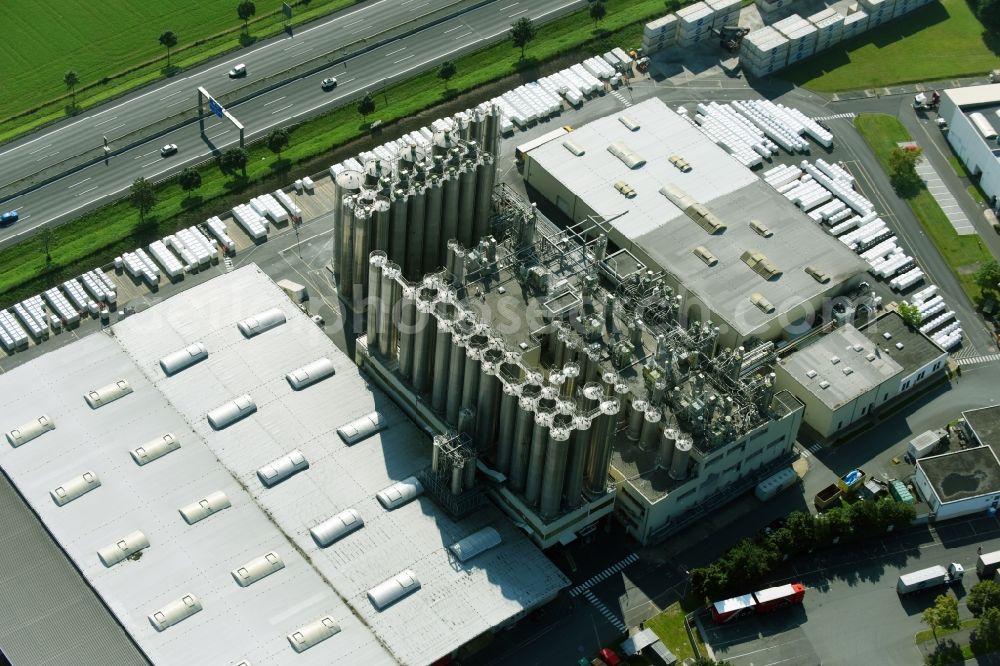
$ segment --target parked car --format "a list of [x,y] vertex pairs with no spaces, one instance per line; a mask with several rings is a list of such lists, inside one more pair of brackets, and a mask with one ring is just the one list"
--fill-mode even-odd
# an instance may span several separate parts
[[240,78],[246,76],[247,72],[246,65],[242,63],[236,65],[228,72],[229,78]]
[[16,210],[12,210],[0,214],[0,227],[6,227],[12,225],[17,222],[19,218],[19,214]]
[[337,85],[337,79],[334,77],[329,77],[322,80],[321,86],[324,91],[328,91],[334,89]]
[[176,144],[168,144],[163,146],[160,151],[161,157],[167,157],[178,152],[178,148]]
[[615,653],[615,651],[609,648],[602,648],[598,653],[599,657],[609,666],[619,666],[622,662],[621,658]]

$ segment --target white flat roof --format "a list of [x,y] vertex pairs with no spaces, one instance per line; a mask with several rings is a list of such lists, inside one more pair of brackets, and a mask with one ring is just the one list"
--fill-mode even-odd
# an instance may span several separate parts
[[[585,154],[575,157],[557,140],[538,147],[529,158],[611,224],[621,237],[611,239],[621,245],[622,238],[642,250],[744,336],[863,271],[867,267],[858,256],[823,231],[814,221],[656,97],[582,126],[568,136]],[[728,228],[717,235],[708,233],[658,190],[669,182],[714,213]],[[745,250],[760,251],[784,273],[778,279],[764,280],[740,259]],[[647,162],[633,171],[606,149],[612,143],[622,143]],[[761,311],[749,299],[753,293],[760,293],[776,308],[770,315]],[[810,264],[831,277],[828,283],[822,285],[804,271]],[[718,263],[710,267],[693,252],[702,245],[717,258]],[[757,234],[748,224],[755,218],[774,232],[768,239]],[[626,198],[613,187],[621,179],[637,192],[635,198]],[[689,162],[691,170],[684,174],[668,160],[674,154]],[[633,132],[618,119],[626,117],[640,126]]]
[[[92,334],[0,376],[5,403],[0,429],[6,431],[46,412],[57,428],[18,448],[0,445],[0,465],[153,663],[329,663],[346,658],[351,663],[428,663],[558,592],[568,581],[492,504],[460,521],[451,520],[427,496],[389,513],[375,499],[376,492],[430,465],[430,441],[385,396],[368,385],[355,365],[254,265],[191,288],[113,326],[114,335]],[[367,598],[367,590],[406,569],[414,570],[423,588],[379,613]],[[350,507],[359,511],[366,525],[326,549],[317,547],[308,529]],[[188,592],[199,596],[205,610],[158,634],[147,620],[148,614]],[[332,615],[343,631],[300,655],[293,651],[284,636],[324,615]],[[95,552],[139,528],[151,542],[140,558],[105,569]],[[502,544],[463,564],[449,556],[448,545],[490,524],[503,538]],[[263,488],[255,470],[294,449],[302,451],[310,467],[270,489]],[[229,571],[271,550],[280,554],[286,568],[244,589],[236,584]],[[218,432],[207,423],[207,411],[244,392],[252,396],[258,411]],[[335,433],[339,426],[376,409],[388,420],[388,429],[348,448]],[[89,469],[97,473],[103,485],[61,508],[54,505],[48,491]],[[284,374],[322,356],[334,362],[336,375],[302,390],[293,392]],[[181,519],[178,508],[222,489],[234,505],[191,526]],[[168,378],[159,368],[160,357],[195,342],[206,344],[209,358]],[[141,467],[130,458],[129,449],[169,431],[181,439],[181,448]],[[235,327],[238,320],[276,305],[286,313],[287,323],[248,340]],[[94,411],[83,401],[84,390],[126,377],[134,393]]]
[[949,97],[955,105],[961,107],[969,105],[982,105],[996,103],[1000,102],[1000,83],[995,84],[990,84],[970,86],[945,90],[942,94]]

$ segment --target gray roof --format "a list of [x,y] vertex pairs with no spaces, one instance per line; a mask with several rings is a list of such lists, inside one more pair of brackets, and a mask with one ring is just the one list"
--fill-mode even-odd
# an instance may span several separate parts
[[[57,428],[18,448],[0,447],[0,464],[87,578],[154,662],[161,663],[330,663],[334,656],[356,663],[428,663],[556,593],[567,581],[541,552],[492,506],[455,522],[425,496],[389,513],[374,499],[377,491],[430,465],[430,441],[382,393],[370,387],[351,361],[253,265],[187,290],[112,327],[115,335],[94,334],[0,376],[0,392],[9,395],[0,431],[22,424],[45,411]],[[367,598],[367,590],[408,568],[418,575],[423,588],[379,613]],[[364,527],[322,550],[313,540],[308,529],[350,507],[366,521]],[[343,631],[301,655],[292,651],[284,636],[324,615],[331,615]],[[205,610],[158,634],[146,615],[188,592],[198,595]],[[504,543],[463,565],[448,554],[447,546],[489,524],[498,530]],[[95,551],[140,528],[152,543],[139,559],[104,568]],[[244,589],[236,585],[229,572],[271,549],[280,554],[286,568]],[[302,451],[310,467],[267,490],[256,476],[257,469],[294,449]],[[246,392],[257,402],[257,412],[217,432],[205,419],[209,409]],[[348,448],[335,433],[339,426],[377,409],[387,421],[388,429]],[[62,507],[55,506],[47,491],[89,468],[101,477],[101,487]],[[336,375],[296,392],[284,378],[288,372],[325,355],[336,365]],[[127,450],[169,431],[181,439],[182,448],[139,468]],[[217,490],[224,490],[233,505],[189,527],[177,509]],[[285,312],[288,322],[248,340],[238,331],[235,322],[275,305]],[[195,342],[206,344],[208,359],[166,378],[158,359]],[[126,377],[135,392],[94,411],[81,399],[84,390]]]
[[[880,348],[883,356],[888,355],[902,367],[904,376],[908,375],[937,359],[947,357],[946,353],[926,336],[908,327],[898,312],[890,310],[883,313],[876,319],[869,321],[860,329],[861,333]],[[903,346],[897,348],[897,343]]]
[[1000,404],[962,412],[963,417],[978,439],[981,444],[993,447],[1000,446]]
[[[616,231],[645,252],[744,336],[798,305],[832,289],[866,269],[859,257],[826,233],[805,214],[658,99],[654,98],[583,126],[572,133],[572,141],[586,152],[575,158],[556,140],[533,150],[530,158],[598,213],[609,220]],[[725,231],[711,235],[659,191],[668,182],[702,204],[726,225]],[[740,257],[747,249],[761,252],[784,273],[779,278],[766,280],[751,269]],[[616,142],[625,144],[647,161],[644,166],[632,170],[606,149]],[[753,293],[760,293],[776,307],[774,313],[766,314],[749,300]],[[830,276],[830,281],[822,285],[804,271],[810,264]],[[693,252],[702,245],[719,261],[710,267]],[[748,225],[754,219],[763,222],[774,235],[763,238]],[[636,191],[635,198],[625,198],[613,186],[620,179]],[[691,164],[691,172],[683,173],[668,160],[676,154]],[[631,132],[618,118],[627,116],[641,127]]]
[[957,501],[1000,491],[1000,462],[990,446],[982,446],[916,460],[916,466],[923,471],[940,501],[944,503]]
[[798,383],[830,408],[834,410],[847,403],[902,372],[903,367],[887,354],[878,349],[875,344],[853,326],[847,324],[823,336],[813,343],[798,350],[779,360],[779,365]]

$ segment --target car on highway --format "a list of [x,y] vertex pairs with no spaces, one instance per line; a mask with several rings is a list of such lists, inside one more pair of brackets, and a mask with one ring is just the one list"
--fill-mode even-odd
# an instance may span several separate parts
[[236,65],[230,70],[228,74],[229,78],[240,78],[246,76],[247,72],[246,65],[242,63]]
[[321,86],[324,91],[328,91],[334,89],[337,85],[337,79],[334,77],[329,77],[322,80]]
[[160,151],[161,157],[167,157],[172,155],[178,152],[178,148],[176,144],[168,144],[163,146]]
[[0,227],[6,227],[12,225],[17,222],[19,218],[19,214],[16,210],[12,210],[0,214]]

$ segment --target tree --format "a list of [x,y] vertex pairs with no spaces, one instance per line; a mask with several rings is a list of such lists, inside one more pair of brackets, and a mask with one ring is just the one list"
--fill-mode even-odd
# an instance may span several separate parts
[[800,552],[812,548],[815,542],[814,518],[806,512],[794,511],[787,518],[783,529],[787,529],[790,533],[793,552]]
[[981,266],[974,276],[975,282],[983,292],[995,293],[1000,290],[1000,264],[995,260],[991,260]]
[[520,60],[524,60],[525,47],[533,40],[536,35],[536,29],[530,18],[522,17],[511,25],[510,34],[511,39],[514,46],[520,49]]
[[139,211],[141,225],[145,223],[145,216],[152,208],[155,204],[156,200],[156,195],[152,184],[143,177],[139,177],[133,181],[130,190],[130,199],[131,205]]
[[266,143],[269,149],[280,157],[282,150],[288,146],[290,139],[288,131],[284,128],[276,127],[269,132],[266,139]]
[[456,66],[453,61],[448,60],[441,63],[437,75],[441,79],[445,82],[445,89],[447,92],[448,86],[448,82],[457,72]]
[[981,616],[979,625],[973,633],[971,643],[975,651],[980,654],[997,651],[1000,647],[1000,608],[994,607],[986,609]]
[[1000,32],[1000,1],[996,0],[979,0],[976,13],[982,23],[990,33],[995,33]]
[[190,192],[200,187],[202,180],[200,173],[195,167],[186,167],[180,174],[178,180],[180,185],[185,192]]
[[714,660],[708,657],[699,656],[692,662],[691,666],[732,666],[731,662],[725,660],[719,661]]
[[918,328],[921,323],[922,317],[919,308],[915,305],[908,303],[904,301],[899,304],[898,311],[905,324],[912,329]]
[[52,261],[51,252],[51,247],[53,239],[53,232],[49,226],[44,226],[40,233],[40,238],[46,258],[46,266],[50,265]]
[[357,109],[366,121],[368,115],[374,112],[376,107],[374,99],[371,93],[366,93],[364,97],[358,102]]
[[986,579],[972,586],[966,599],[967,606],[974,616],[981,617],[987,609],[1000,609],[1000,586],[995,581]]
[[245,177],[246,175],[246,167],[248,159],[248,154],[246,150],[238,146],[229,149],[222,154],[220,158],[220,166],[224,172],[231,173],[240,170]]
[[237,7],[237,11],[239,18],[244,22],[244,33],[248,32],[248,20],[255,15],[256,11],[255,3],[251,0],[242,0]]
[[591,4],[589,10],[589,14],[591,18],[595,23],[595,25],[602,20],[606,15],[606,8],[603,2],[600,0]]
[[680,0],[665,0],[665,6],[669,12],[676,12],[680,7]]
[[959,629],[959,618],[957,600],[953,597],[946,594],[941,594],[935,600],[934,605],[926,609],[922,615],[922,621],[931,628],[936,643],[939,643],[936,631],[939,629]]
[[171,49],[178,44],[178,39],[176,34],[171,31],[166,31],[159,36],[159,43],[165,47],[166,47],[168,59],[167,64],[167,69],[170,70]]
[[728,571],[728,583],[735,588],[741,588],[753,585],[767,574],[780,559],[778,553],[769,546],[764,547],[749,539],[744,539],[726,553],[719,565]]
[[920,189],[922,181],[916,170],[916,165],[923,151],[916,147],[903,149],[897,146],[892,151],[889,157],[889,174],[891,184],[900,196],[908,198],[914,196]]
[[70,90],[72,97],[72,104],[75,108],[75,89],[79,82],[80,81],[78,73],[74,70],[68,70],[64,75],[64,83]]

